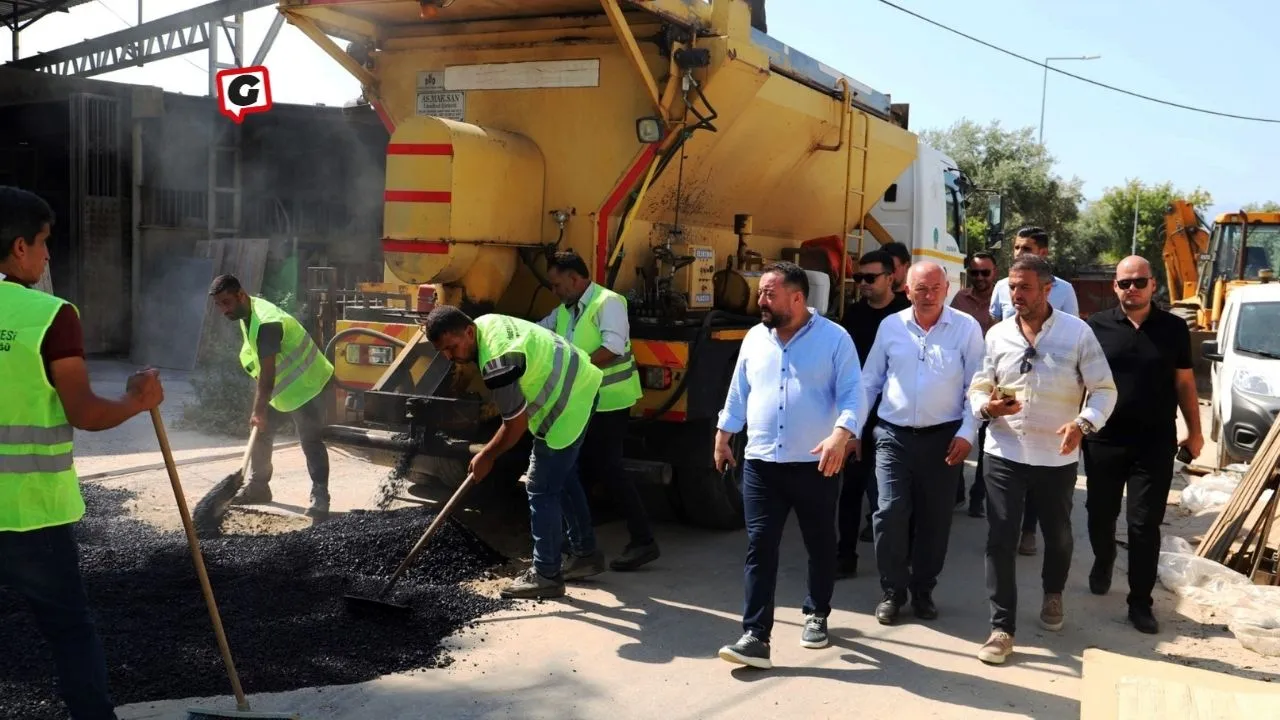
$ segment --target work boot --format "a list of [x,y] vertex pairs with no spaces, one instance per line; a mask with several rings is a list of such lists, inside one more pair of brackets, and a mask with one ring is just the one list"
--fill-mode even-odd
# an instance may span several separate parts
[[239,494],[232,499],[231,504],[236,505],[244,505],[267,504],[272,501],[272,493],[267,483],[263,482],[253,482],[251,481],[244,486]]
[[760,669],[768,669],[772,668],[770,647],[769,643],[760,639],[749,633],[745,633],[736,643],[722,647],[718,652],[718,656],[727,662],[744,665]]
[[1036,537],[1035,532],[1023,532],[1021,536],[1018,548],[1018,554],[1026,556],[1033,556],[1037,554]]
[[315,520],[320,521],[328,519],[330,506],[330,498],[327,490],[313,490],[311,497],[311,505],[305,512],[306,516]]
[[593,554],[583,557],[570,554],[562,565],[562,573],[564,581],[579,580],[605,572],[606,568],[605,556],[601,550],[597,549]]
[[628,544],[621,555],[611,561],[610,566],[611,570],[624,572],[633,571],[644,565],[660,558],[660,550],[655,540],[644,544]]
[[1063,628],[1065,621],[1062,593],[1045,593],[1040,616],[1040,623],[1043,628],[1050,631],[1058,631]]
[[536,569],[531,567],[500,590],[501,597],[509,599],[539,599],[563,597],[565,593],[565,586],[563,577],[549,578],[538,573]]
[[935,604],[929,591],[916,591],[911,594],[911,602],[914,614],[918,618],[924,620],[932,620],[938,618],[938,612]]

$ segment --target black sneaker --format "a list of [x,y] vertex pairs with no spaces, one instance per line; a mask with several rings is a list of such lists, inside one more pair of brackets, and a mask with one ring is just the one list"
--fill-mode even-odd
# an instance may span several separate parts
[[904,603],[902,597],[898,594],[892,591],[885,591],[884,598],[882,602],[878,605],[875,611],[875,615],[880,624],[885,625],[892,625],[897,619],[901,608]]
[[770,645],[749,633],[745,633],[736,643],[722,647],[718,653],[720,658],[730,663],[739,664],[761,669],[768,669],[772,668],[770,656]]
[[827,628],[827,618],[811,615],[807,615],[805,621],[801,638],[801,645],[806,648],[817,649],[826,647],[829,643]]
[[911,599],[914,615],[918,618],[924,620],[932,620],[938,618],[938,612],[935,604],[929,592],[920,591],[912,593]]
[[976,518],[985,518],[985,509],[983,503],[970,503],[968,510],[969,517]]
[[644,565],[660,558],[660,550],[655,540],[648,543],[639,545],[628,544],[621,555],[611,561],[610,566],[611,570],[623,572],[633,571]]
[[1150,608],[1131,607],[1129,611],[1129,619],[1136,629],[1145,634],[1155,634],[1159,632],[1159,625]]
[[1113,565],[1095,560],[1089,575],[1089,586],[1092,593],[1098,595],[1104,595],[1108,593],[1110,589],[1112,581]]

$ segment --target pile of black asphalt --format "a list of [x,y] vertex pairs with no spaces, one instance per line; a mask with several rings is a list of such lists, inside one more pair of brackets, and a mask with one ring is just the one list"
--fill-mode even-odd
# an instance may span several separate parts
[[[329,521],[298,531],[274,535],[232,535],[202,541],[201,547],[232,652],[246,694],[364,682],[389,673],[444,666],[452,662],[442,640],[511,603],[480,595],[461,584],[485,577],[505,559],[451,518],[385,599],[412,607],[412,613],[389,616],[352,614],[343,599],[346,593],[375,597],[434,516],[429,509],[336,513]],[[82,567],[93,614],[106,651],[112,695],[116,705],[158,700],[231,695],[229,683],[184,534],[159,531],[129,517],[124,506],[132,494],[87,483],[83,485],[88,512],[78,528]],[[31,720],[67,717],[57,693],[53,660],[24,603],[15,593],[0,589],[0,718]]]

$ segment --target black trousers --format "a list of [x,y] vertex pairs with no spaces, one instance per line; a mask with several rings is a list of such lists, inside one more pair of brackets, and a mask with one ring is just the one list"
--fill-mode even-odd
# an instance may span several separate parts
[[1126,518],[1128,529],[1129,588],[1128,603],[1131,607],[1150,608],[1153,602],[1151,594],[1156,581],[1161,537],[1160,527],[1164,517],[1171,485],[1176,444],[1173,440],[1120,445],[1088,440],[1081,446],[1087,478],[1087,497],[1086,504],[1090,542],[1097,562],[1111,566],[1116,557],[1115,531],[1122,497],[1127,488]]
[[259,430],[250,454],[250,475],[248,480],[253,483],[269,483],[273,473],[272,459],[275,430],[278,422],[286,415],[291,418],[297,431],[313,487],[313,492],[327,493],[330,469],[328,452],[323,440],[323,433],[326,415],[325,404],[331,396],[327,388],[295,411],[288,413],[281,413],[269,407],[267,427]]
[[[988,423],[984,422],[980,424],[977,441],[978,458],[974,480],[969,490],[969,503],[971,507],[981,506],[985,500],[984,466],[985,452],[984,448],[987,428]],[[963,477],[963,472],[957,484],[956,503],[965,501],[965,491]]]
[[[0,585],[11,588],[24,598],[33,614],[35,625],[52,650],[58,675],[58,690],[73,720],[116,720],[112,701],[109,695],[107,668],[102,643],[93,622],[79,567],[79,553],[72,523],[23,532],[0,531]],[[30,639],[9,638],[6,652],[18,652],[20,644],[32,648]]]
[[774,463],[751,459],[744,463],[742,489],[748,544],[744,573],[745,595],[743,626],[745,631],[766,642],[770,639],[774,618],[776,586],[782,536],[790,513],[794,508],[808,559],[808,593],[801,610],[807,615],[829,616],[836,575],[836,510],[840,488],[840,478],[822,476],[817,463]]
[[868,501],[868,521],[875,508],[877,493],[875,474],[875,445],[873,434],[878,419],[875,414],[878,400],[868,417],[860,444],[860,460],[850,456],[842,472],[842,483],[839,500],[838,521],[838,557],[856,559],[859,534],[863,517],[863,497]]
[[1014,634],[1016,630],[1017,604],[1016,561],[1024,509],[1031,506],[1038,514],[1045,540],[1042,570],[1042,585],[1044,593],[1061,593],[1065,587],[1073,553],[1071,518],[1077,463],[1056,467],[1033,466],[989,455],[985,471],[987,494],[988,535],[985,558],[986,583],[990,601],[992,627]]
[[951,442],[960,426],[959,420],[919,431],[896,426],[881,420],[873,434],[876,448],[876,477],[878,489],[878,506],[873,517],[876,556],[883,590],[902,595],[907,591],[929,593],[935,588],[947,554],[954,503],[952,493],[964,466],[948,466],[945,460]]
[[603,481],[607,488],[611,503],[625,519],[630,537],[630,546],[642,546],[653,542],[652,530],[640,495],[633,481],[625,472],[623,466],[624,447],[630,414],[628,408],[614,411],[596,412],[589,422],[585,441],[579,455],[580,474],[584,485]]

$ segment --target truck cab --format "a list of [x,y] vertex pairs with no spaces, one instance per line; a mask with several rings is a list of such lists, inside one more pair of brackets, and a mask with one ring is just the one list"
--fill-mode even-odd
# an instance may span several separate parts
[[1218,445],[1217,467],[1221,468],[1231,463],[1251,461],[1280,413],[1280,335],[1275,330],[1280,327],[1280,283],[1269,282],[1236,289],[1227,297],[1215,338],[1202,343],[1202,356],[1211,363],[1212,399],[1212,422],[1210,436]]

